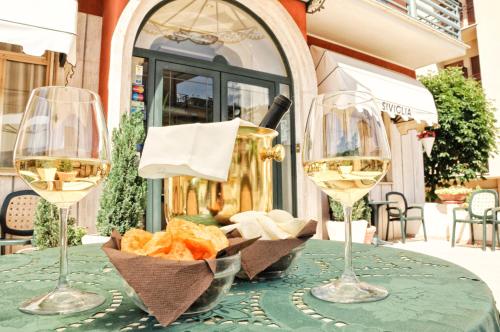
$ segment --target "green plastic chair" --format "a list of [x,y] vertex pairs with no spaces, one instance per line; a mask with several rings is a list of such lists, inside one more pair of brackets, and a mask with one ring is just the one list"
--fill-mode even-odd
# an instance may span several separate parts
[[[455,241],[456,223],[469,223],[471,226],[471,233],[472,243],[474,244],[473,224],[483,224],[483,251],[486,251],[486,224],[493,224],[493,212],[495,208],[499,207],[499,201],[497,191],[485,189],[474,191],[472,194],[467,208],[459,207],[453,209],[453,220],[452,243],[453,248],[455,245]],[[461,210],[468,212],[468,216],[463,219],[458,219],[456,212]]]
[[[386,209],[387,213],[387,219],[388,221],[386,233],[386,240],[387,242],[389,231],[389,225],[391,222],[398,221],[400,222],[402,238],[402,243],[405,243],[406,239],[406,235],[407,225],[408,221],[421,221],[423,226],[424,236],[425,241],[427,241],[426,229],[425,227],[424,208],[420,205],[409,205],[403,193],[393,191],[386,193],[386,201],[392,202],[394,203],[389,203]],[[420,211],[418,216],[409,216],[407,212],[411,210],[416,210]]]
[[[5,246],[24,245],[28,245],[32,243],[33,229],[33,221],[36,208],[39,198],[38,194],[31,190],[24,190],[9,193],[4,201],[0,210],[0,226],[1,230],[0,235],[0,253],[1,255],[5,254]],[[25,237],[29,236],[31,238],[7,238],[10,236],[21,236]]]
[[500,207],[496,208],[495,207],[492,211],[493,216],[492,225],[492,251],[495,251],[496,247],[496,243],[495,239],[497,240],[500,245],[500,221],[498,217],[498,215],[500,212]]

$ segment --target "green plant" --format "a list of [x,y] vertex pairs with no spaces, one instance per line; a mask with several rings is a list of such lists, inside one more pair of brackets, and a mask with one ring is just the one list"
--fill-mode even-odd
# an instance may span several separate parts
[[472,193],[472,189],[460,186],[451,186],[451,187],[436,189],[435,192],[438,195],[444,194],[445,195],[449,194],[450,195],[468,195],[471,191]]
[[39,168],[55,168],[55,165],[53,161],[48,160],[45,160],[41,161],[36,161],[36,167]]
[[[353,206],[352,216],[352,220],[366,220],[369,222],[371,219],[371,210],[368,205],[368,195],[367,195],[356,202]],[[344,221],[343,206],[329,197],[330,205],[330,210],[332,217],[333,221]]]
[[100,202],[100,207],[97,218],[97,228],[101,235],[109,236],[114,228],[122,234],[131,228],[141,227],[145,210],[146,198],[146,181],[138,175],[138,167],[139,159],[136,149],[136,145],[144,143],[145,133],[142,112],[136,112],[129,115],[123,115],[118,130],[114,130],[112,136],[112,142],[113,146],[112,155],[112,166],[108,179],[106,180]]
[[58,171],[63,172],[69,172],[73,171],[73,165],[71,161],[69,160],[62,160],[59,165],[58,167]]
[[[59,215],[57,206],[54,205],[43,199],[40,199],[36,209],[34,223],[34,244],[37,248],[42,249],[56,247],[59,245]],[[68,245],[71,246],[80,245],[82,237],[86,234],[86,230],[84,228],[77,226],[75,218],[70,217],[68,220]]]
[[453,184],[464,183],[479,177],[484,179],[484,175],[488,170],[488,158],[496,152],[496,143],[497,133],[495,126],[494,108],[486,98],[481,86],[476,80],[464,78],[461,69],[454,67],[440,71],[437,75],[420,77],[421,81],[432,94],[437,108],[440,127],[436,129],[436,138],[430,159],[424,154],[424,163],[425,181],[428,188],[428,200],[436,200],[435,190],[439,187],[447,187]]

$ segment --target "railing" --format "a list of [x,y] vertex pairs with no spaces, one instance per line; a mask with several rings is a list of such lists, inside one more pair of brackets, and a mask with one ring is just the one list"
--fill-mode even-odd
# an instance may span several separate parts
[[460,40],[460,27],[461,22],[460,18],[461,4],[458,0],[378,0],[397,10],[404,12],[408,15],[418,20],[431,26],[435,29]]

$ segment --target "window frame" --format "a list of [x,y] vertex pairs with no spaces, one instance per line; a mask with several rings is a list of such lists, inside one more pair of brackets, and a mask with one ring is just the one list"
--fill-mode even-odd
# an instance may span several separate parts
[[[56,55],[54,52],[47,51],[41,56],[34,56],[23,53],[13,52],[12,51],[0,50],[0,104],[3,104],[5,89],[4,91],[5,74],[5,65],[7,61],[29,64],[41,65],[46,67],[45,80],[44,85],[52,85],[55,79],[54,66]],[[17,174],[14,167],[5,167],[0,165],[0,176],[16,176]]]

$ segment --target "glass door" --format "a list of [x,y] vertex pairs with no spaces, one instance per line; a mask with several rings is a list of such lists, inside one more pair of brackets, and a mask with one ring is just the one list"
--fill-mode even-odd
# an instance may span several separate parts
[[[234,74],[222,73],[221,78],[222,119],[227,120],[231,120],[237,117],[254,124],[259,125],[267,112],[273,100],[276,95],[275,82],[242,76]],[[281,190],[276,188],[281,188],[282,178],[282,169],[278,163],[273,162],[273,201],[274,208],[282,208],[283,204]],[[278,137],[275,143],[279,143],[280,138]]]
[[237,117],[255,124],[259,125],[264,116],[267,112],[275,95],[275,82],[262,80],[232,74],[222,73],[221,78],[221,83],[222,89],[221,93],[222,103],[222,116],[223,120],[231,120]]
[[[155,65],[154,88],[154,102],[148,111],[148,126],[163,126],[176,125],[200,122],[205,123],[231,120],[238,117],[258,125],[266,113],[276,94],[276,82],[264,80],[187,65],[156,60]],[[147,224],[148,230],[157,231],[165,227],[163,187],[163,180],[148,180],[148,193]],[[281,167],[275,164],[273,168],[274,176],[274,188],[281,188],[282,172]],[[281,190],[274,190],[274,205],[278,208],[282,207]]]
[[[154,91],[154,103],[148,111],[148,126],[166,126],[200,122],[204,123],[220,121],[220,72],[162,61],[155,61]],[[148,180],[146,224],[149,231],[158,231],[165,228],[163,185],[163,180]]]
[[162,126],[175,125],[200,122],[203,123],[220,121],[220,72],[188,66],[158,61],[156,64],[156,73],[155,78],[156,82],[155,99],[155,125]]

